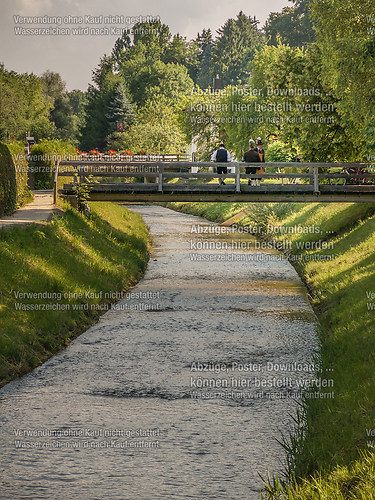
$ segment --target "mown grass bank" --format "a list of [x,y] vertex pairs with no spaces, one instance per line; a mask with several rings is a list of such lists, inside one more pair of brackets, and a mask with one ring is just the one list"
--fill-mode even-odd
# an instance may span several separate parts
[[148,231],[140,216],[129,211],[124,207],[110,203],[91,203],[92,219],[88,219],[66,205],[64,216],[55,219],[46,225],[34,225],[21,228],[17,227],[0,231],[0,385],[28,371],[41,363],[90,326],[100,314],[109,309],[114,301],[109,295],[113,292],[122,292],[134,285],[142,275],[146,267],[150,249],[150,239]]
[[[265,244],[271,246],[284,245],[289,259],[295,266],[308,288],[314,309],[320,320],[320,330],[322,370],[318,377],[334,380],[334,395],[333,399],[321,398],[306,398],[303,427],[290,451],[290,477],[300,478],[297,485],[291,486],[276,486],[269,491],[269,498],[320,499],[358,498],[367,500],[375,497],[375,458],[371,451],[375,445],[375,217],[375,206],[368,204],[285,204],[193,203],[189,204],[175,203],[168,206],[177,210],[203,216],[217,222],[222,222],[245,208],[247,213],[238,217],[238,224],[252,226],[257,230]],[[321,394],[328,391],[332,393],[332,388],[321,389]]]

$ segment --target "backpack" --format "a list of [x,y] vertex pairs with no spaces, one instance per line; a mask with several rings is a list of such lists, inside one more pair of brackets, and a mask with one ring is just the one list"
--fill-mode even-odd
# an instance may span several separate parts
[[216,158],[216,162],[227,162],[227,150],[225,149],[221,149],[221,148],[217,150]]

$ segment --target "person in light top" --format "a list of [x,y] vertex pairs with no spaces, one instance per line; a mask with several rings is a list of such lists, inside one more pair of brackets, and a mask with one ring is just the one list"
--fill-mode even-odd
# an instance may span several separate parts
[[[216,151],[212,154],[211,161],[222,163],[231,162],[231,156],[228,150],[226,150],[225,146],[222,142]],[[227,174],[228,170],[226,166],[218,166],[217,169],[217,173],[220,174]],[[223,179],[219,177],[219,185],[225,185],[225,183]]]

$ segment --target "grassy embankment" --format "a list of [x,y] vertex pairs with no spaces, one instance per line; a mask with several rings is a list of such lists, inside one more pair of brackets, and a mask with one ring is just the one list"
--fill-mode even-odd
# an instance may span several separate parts
[[[366,500],[375,498],[375,458],[371,451],[375,445],[375,217],[375,206],[367,204],[297,204],[176,203],[169,205],[174,209],[203,216],[220,223],[246,207],[247,215],[240,217],[238,224],[262,227],[263,238],[269,242],[289,239],[293,245],[293,251],[289,258],[296,267],[309,290],[314,308],[320,320],[320,329],[322,372],[317,376],[334,380],[334,399],[306,399],[302,428],[291,441],[289,452],[290,467],[289,476],[300,478],[297,484],[286,486],[274,484],[268,494],[268,498],[313,499],[341,499],[356,498]],[[325,391],[331,392],[333,388],[321,389],[322,396]],[[288,232],[281,236],[280,227]],[[303,227],[307,232],[300,232]]]
[[[0,385],[26,372],[44,361],[93,323],[103,311],[107,310],[113,300],[103,298],[106,292],[120,292],[129,289],[141,276],[146,268],[150,247],[149,235],[141,217],[116,204],[106,203],[91,203],[93,217],[90,221],[68,206],[62,218],[56,218],[46,225],[37,225],[0,231]],[[28,293],[37,293],[36,297],[25,298]],[[61,310],[45,310],[58,307]]]

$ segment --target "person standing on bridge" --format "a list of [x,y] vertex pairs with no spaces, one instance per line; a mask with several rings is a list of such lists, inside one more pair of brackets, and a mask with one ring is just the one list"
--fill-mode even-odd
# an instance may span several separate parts
[[[212,154],[211,161],[222,163],[229,162],[231,162],[231,156],[228,150],[225,149],[225,144],[221,143],[216,151]],[[220,166],[222,167],[217,167],[217,173],[220,174],[227,174],[228,171],[226,166]],[[224,179],[220,178],[219,179],[219,185],[225,185]]]
[[259,136],[256,140],[257,149],[256,147],[256,149],[261,159],[261,162],[265,162],[265,153],[263,147],[263,143],[260,137]]
[[[254,140],[250,139],[249,142],[249,150],[244,153],[243,157],[243,161],[246,163],[256,163],[261,162],[261,159],[259,154],[255,148],[255,144]],[[260,170],[256,167],[246,167],[245,172],[246,170],[246,174],[255,174]],[[256,185],[257,181],[257,179],[251,178],[247,181],[249,185]]]

